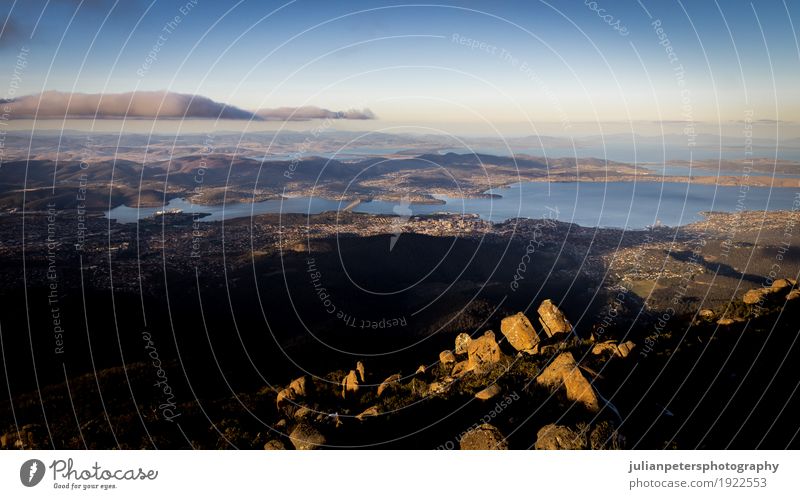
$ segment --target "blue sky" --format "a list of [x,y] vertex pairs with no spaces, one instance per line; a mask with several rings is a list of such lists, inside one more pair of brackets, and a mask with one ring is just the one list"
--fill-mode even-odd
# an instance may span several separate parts
[[[244,108],[316,105],[330,109],[371,108],[383,121],[400,123],[463,122],[519,123],[530,120],[568,123],[601,120],[683,120],[687,111],[698,121],[737,121],[752,109],[755,119],[800,120],[797,86],[800,81],[800,55],[787,11],[800,29],[799,3],[768,0],[754,3],[734,1],[665,2],[650,0],[583,2],[454,2],[448,5],[411,5],[388,1],[356,2],[304,1],[289,2],[247,1],[122,1],[80,0],[3,0],[2,14],[6,28],[0,39],[0,67],[10,80],[20,48],[30,50],[18,95],[50,90],[111,93],[135,90],[162,90],[201,95]],[[659,19],[677,60],[671,62],[651,23]],[[160,36],[161,45],[155,61],[137,75]],[[486,45],[475,48],[454,41],[454,34]],[[181,20],[168,34],[162,28],[177,16]]]

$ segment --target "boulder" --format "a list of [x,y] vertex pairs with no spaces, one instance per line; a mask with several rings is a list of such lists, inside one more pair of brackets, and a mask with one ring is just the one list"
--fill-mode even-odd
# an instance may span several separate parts
[[287,401],[296,401],[307,396],[308,384],[306,376],[303,376],[292,381],[287,388],[284,389],[279,392],[276,398],[276,404],[279,409],[287,404]]
[[488,400],[496,396],[501,393],[501,389],[497,384],[493,384],[488,387],[480,391],[475,394],[475,398],[481,400]]
[[264,450],[286,450],[284,443],[279,440],[275,439],[268,441],[264,446]]
[[452,351],[448,350],[443,350],[439,355],[439,359],[440,363],[444,365],[453,364],[457,361]]
[[798,298],[800,298],[800,290],[798,289],[792,289],[786,296],[786,301],[794,300]]
[[531,351],[539,342],[539,337],[529,319],[521,312],[505,318],[501,322],[501,331],[513,348],[519,351]]
[[354,394],[358,392],[359,385],[358,380],[357,374],[355,370],[351,370],[347,376],[342,380],[342,398],[347,398],[348,394]]
[[742,299],[743,302],[748,305],[753,305],[757,304],[765,299],[771,292],[771,288],[758,288],[747,291],[744,295]]
[[609,354],[614,355],[617,350],[617,345],[614,340],[604,341],[604,342],[597,343],[591,348],[591,353],[595,355],[600,355]]
[[356,366],[356,370],[358,374],[359,380],[361,383],[365,382],[365,368],[364,364],[360,361],[358,361]]
[[625,342],[618,345],[616,355],[622,358],[626,358],[636,346],[635,343],[629,340]]
[[607,353],[617,357],[623,358],[627,357],[635,346],[635,342],[629,341],[619,344],[610,340],[596,344],[592,348],[591,352],[596,355],[601,355]]
[[548,337],[561,333],[568,333],[572,332],[572,326],[563,313],[551,300],[547,299],[541,303],[537,311],[539,315],[539,321]]
[[416,369],[415,375],[418,375],[425,374],[426,370],[426,366],[424,365],[420,365],[417,370]]
[[581,432],[575,431],[565,426],[553,424],[548,424],[540,429],[537,433],[537,438],[534,448],[537,450],[580,450],[588,448],[587,434]]
[[489,424],[483,424],[469,431],[462,436],[460,440],[460,450],[508,450],[508,446],[502,433],[495,427]]
[[454,353],[457,355],[462,355],[467,353],[468,347],[472,340],[469,334],[465,333],[461,333],[456,336],[455,342],[455,346]]
[[771,288],[774,293],[778,293],[787,292],[795,286],[789,279],[778,279],[773,282]]
[[484,335],[470,342],[467,351],[468,356],[467,365],[467,370],[483,369],[485,367],[501,360],[501,352],[499,346],[495,340],[495,334],[491,331],[487,331]]
[[735,321],[731,318],[723,317],[724,318],[720,318],[717,322],[718,325],[723,326],[728,326],[734,324]]
[[299,408],[295,411],[293,416],[295,420],[299,421],[303,419],[309,419],[314,417],[315,411],[308,407],[303,406]]
[[599,398],[588,379],[583,375],[577,365],[573,356],[570,352],[563,352],[557,356],[553,362],[536,378],[536,383],[552,390],[565,390],[567,399],[580,405],[592,412],[597,412],[600,408]]
[[289,437],[296,450],[314,450],[325,444],[326,440],[324,436],[314,427],[306,423],[299,423],[290,434]]
[[705,320],[711,320],[713,319],[715,315],[713,311],[709,309],[701,309],[698,313],[698,317]]
[[367,418],[371,417],[375,417],[380,414],[379,410],[377,406],[371,406],[356,416],[357,420],[362,421]]
[[388,389],[393,386],[397,385],[401,378],[401,374],[397,373],[392,375],[387,378],[378,386],[377,393],[379,397]]

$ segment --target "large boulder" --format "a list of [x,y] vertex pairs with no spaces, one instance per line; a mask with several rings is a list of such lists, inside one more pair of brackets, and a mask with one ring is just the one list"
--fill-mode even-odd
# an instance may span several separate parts
[[513,348],[519,351],[524,351],[528,352],[533,350],[535,346],[539,343],[540,339],[529,319],[521,312],[505,318],[501,322],[501,331]]
[[541,303],[537,311],[539,315],[539,321],[548,337],[561,333],[568,333],[572,332],[572,326],[563,313],[551,300],[547,299]]
[[578,450],[587,449],[589,446],[587,435],[583,432],[575,431],[565,426],[553,424],[548,424],[540,429],[537,433],[537,438],[534,448],[537,450]]
[[597,394],[589,381],[582,373],[578,367],[573,356],[570,352],[565,352],[558,355],[555,359],[536,379],[537,384],[555,391],[565,390],[567,399],[580,405],[592,412],[597,412],[600,408],[600,403]]
[[296,450],[314,450],[324,445],[326,441],[325,437],[314,427],[306,423],[300,422],[293,430],[290,434],[289,437]]
[[348,395],[352,395],[358,392],[359,384],[358,380],[358,376],[355,370],[351,370],[345,378],[343,379],[341,384],[342,388],[342,398],[348,398]]
[[490,365],[500,361],[502,356],[499,346],[496,342],[494,332],[488,330],[484,335],[470,342],[467,351],[468,357],[466,370],[470,371],[476,369],[481,370]]
[[483,424],[469,431],[462,436],[460,440],[460,450],[508,450],[508,446],[502,433],[495,427],[489,424]]

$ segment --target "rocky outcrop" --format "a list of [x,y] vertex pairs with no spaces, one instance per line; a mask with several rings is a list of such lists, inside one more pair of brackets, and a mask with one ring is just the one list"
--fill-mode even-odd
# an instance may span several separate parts
[[535,450],[580,450],[588,448],[588,442],[587,435],[582,432],[575,431],[565,426],[553,424],[548,424],[540,429],[537,433],[537,439],[534,446]]
[[455,355],[462,355],[467,353],[468,347],[472,340],[469,334],[461,333],[456,336],[455,342],[455,347],[454,351]]
[[286,406],[291,401],[296,401],[306,397],[309,384],[306,377],[304,376],[292,381],[287,388],[284,389],[279,392],[276,398],[276,406],[280,409]]
[[788,299],[792,292],[796,291],[795,287],[797,283],[794,279],[776,279],[770,287],[763,287],[750,290],[743,295],[742,302],[748,305],[753,305],[762,304],[766,302],[782,296]]
[[493,331],[487,331],[484,335],[470,342],[467,351],[468,357],[466,370],[470,371],[475,370],[482,370],[490,365],[500,361],[502,355],[499,346],[496,341]]
[[325,437],[314,427],[307,423],[301,422],[293,430],[289,436],[289,437],[296,450],[315,450],[327,443]]
[[489,424],[483,424],[469,431],[462,436],[460,440],[460,450],[507,450],[508,446],[502,433],[495,427]]
[[572,354],[568,352],[563,352],[536,378],[536,383],[555,391],[565,391],[567,399],[580,405],[592,412],[597,412],[600,408],[599,398],[588,379],[584,376],[578,367]]
[[540,341],[539,337],[529,319],[521,312],[505,318],[501,322],[501,331],[513,348],[519,351],[528,352],[532,352],[534,348]]
[[548,337],[561,333],[568,333],[572,332],[572,326],[563,313],[550,299],[545,299],[540,305],[537,311],[539,315],[539,321]]
[[397,385],[401,379],[401,374],[397,373],[392,375],[388,377],[378,386],[377,393],[379,397],[388,389],[392,387]]
[[363,363],[364,362],[358,361],[356,367],[356,369],[358,376],[360,382],[363,383],[365,382],[365,367]]
[[355,370],[351,370],[345,378],[343,379],[341,384],[342,388],[341,394],[343,398],[348,398],[348,395],[355,395],[358,391],[359,387],[358,376]]

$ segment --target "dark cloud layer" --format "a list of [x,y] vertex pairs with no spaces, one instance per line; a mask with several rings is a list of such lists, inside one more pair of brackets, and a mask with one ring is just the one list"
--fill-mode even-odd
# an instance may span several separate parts
[[205,97],[158,91],[145,91],[114,94],[100,94],[66,93],[54,91],[49,91],[40,94],[21,97],[10,102],[10,115],[15,118],[22,118],[36,116],[40,118],[111,118],[119,117],[142,118],[201,118],[250,119],[254,116],[247,111],[213,101]]
[[39,118],[148,118],[171,119],[191,118],[296,121],[303,121],[315,119],[351,119],[355,120],[374,119],[373,113],[367,109],[361,110],[333,111],[313,106],[294,108],[263,109],[255,113],[214,101],[206,97],[160,91],[144,91],[114,94],[90,94],[50,91],[22,97],[5,102],[9,109],[9,117],[13,119],[28,118],[35,116]]

